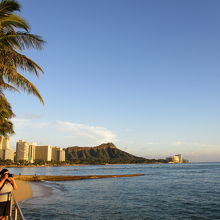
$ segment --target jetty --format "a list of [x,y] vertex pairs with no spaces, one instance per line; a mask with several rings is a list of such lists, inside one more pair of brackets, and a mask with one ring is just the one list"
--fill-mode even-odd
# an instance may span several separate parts
[[127,177],[144,176],[144,174],[125,174],[123,175],[98,175],[80,176],[57,176],[39,175],[16,175],[13,177],[17,180],[30,181],[69,181],[76,180],[91,179],[108,178],[116,178]]

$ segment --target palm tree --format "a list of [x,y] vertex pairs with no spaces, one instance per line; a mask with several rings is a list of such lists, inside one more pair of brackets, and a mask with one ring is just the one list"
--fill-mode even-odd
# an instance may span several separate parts
[[[24,71],[28,72],[33,73],[37,76],[39,75],[39,72],[43,72],[41,68],[33,61],[27,57],[19,53],[18,51],[22,51],[30,48],[41,49],[42,45],[44,42],[39,36],[31,34],[28,31],[30,28],[26,21],[17,15],[11,13],[16,10],[20,10],[20,5],[16,1],[10,0],[3,0],[0,4],[0,84],[1,88],[5,89],[9,88],[15,90],[20,89],[32,94],[38,97],[43,104],[43,100],[38,91],[36,87],[21,74],[17,70],[18,68]],[[23,31],[16,31],[17,28],[25,30]]]
[[[7,89],[14,91],[18,91],[21,90],[35,95],[43,104],[43,100],[37,88],[26,78],[22,74],[18,72],[18,69],[26,72],[31,73],[38,77],[40,72],[44,73],[43,72],[39,65],[21,53],[23,50],[32,48],[37,49],[41,49],[44,42],[40,36],[31,34],[29,32],[30,28],[27,22],[22,18],[13,12],[20,10],[20,6],[18,2],[14,0],[2,0],[0,3],[0,95],[6,99],[3,92]],[[2,125],[6,122],[8,122],[8,128],[9,133],[12,133],[13,127],[10,126],[11,122],[6,116],[5,118],[5,122],[2,118],[0,122]],[[8,112],[12,111],[9,103],[9,105],[5,105],[5,109],[8,107]],[[3,127],[7,130],[7,126]],[[1,104],[0,108],[2,108]]]
[[5,97],[3,93],[0,92],[0,136],[7,136],[7,134],[14,134],[14,131],[12,121],[11,123],[10,119],[15,116],[11,108],[10,104]]

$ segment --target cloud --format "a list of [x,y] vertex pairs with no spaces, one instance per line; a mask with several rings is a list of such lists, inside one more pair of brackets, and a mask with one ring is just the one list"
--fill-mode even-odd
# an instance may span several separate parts
[[95,145],[108,142],[116,142],[117,138],[116,134],[108,129],[103,127],[83,124],[79,123],[75,123],[66,121],[44,121],[35,119],[19,118],[14,118],[13,121],[16,133],[16,135],[12,137],[14,143],[20,139],[24,139],[24,140],[33,142],[37,142],[42,144],[67,146],[80,145]]
[[30,128],[28,129],[43,128],[49,126],[50,124],[49,122],[45,122],[37,121],[31,119],[23,118],[14,118],[12,121],[14,124],[16,130],[19,129],[25,129]]
[[111,131],[103,127],[86,125],[84,124],[75,123],[62,121],[57,121],[55,123],[58,129],[62,131],[68,132],[68,133],[73,135],[74,136],[79,136],[90,139],[96,141],[96,143],[113,142],[115,142],[117,139],[115,134]]

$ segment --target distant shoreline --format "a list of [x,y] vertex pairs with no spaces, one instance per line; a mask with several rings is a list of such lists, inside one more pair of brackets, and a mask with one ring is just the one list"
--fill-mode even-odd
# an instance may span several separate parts
[[[100,166],[107,165],[105,166],[112,165],[141,165],[164,164],[187,164],[185,163],[167,163],[158,162],[154,163],[117,163],[113,164],[109,163],[103,164],[59,164],[61,165],[57,164],[53,164],[55,165],[50,164],[40,165],[17,165],[13,164],[9,165],[5,164],[6,165],[0,165],[0,168],[8,167],[11,168],[22,168],[26,167],[24,168],[39,167],[63,167],[67,166],[65,167],[72,166]],[[187,163],[191,163],[193,162],[189,162]],[[199,161],[198,163],[200,163]]]

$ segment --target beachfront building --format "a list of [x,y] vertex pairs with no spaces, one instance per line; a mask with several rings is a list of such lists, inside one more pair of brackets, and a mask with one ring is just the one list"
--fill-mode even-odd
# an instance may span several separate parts
[[52,147],[48,145],[46,146],[36,146],[35,149],[35,160],[42,160],[46,162],[47,161],[51,161],[52,159]]
[[61,161],[65,161],[65,150],[63,148],[59,147],[52,147],[52,160]]
[[10,142],[9,137],[6,137],[0,136],[0,149],[6,149],[10,148]]
[[10,160],[14,161],[14,150],[10,148],[10,141],[9,137],[6,137],[0,136],[0,159],[5,160]]
[[65,150],[63,148],[57,147],[52,147],[52,160],[59,161],[65,161]]
[[181,154],[177,154],[179,155],[170,156],[172,157],[167,157],[166,160],[170,163],[183,163],[184,162],[183,158]]
[[35,143],[30,143],[29,145],[28,160],[28,161],[32,163],[36,160],[35,159],[36,145],[38,144]]
[[42,146],[37,146],[37,144],[35,143],[29,143],[25,141],[21,140],[20,139],[17,143],[16,148],[16,161],[21,161],[19,160],[25,161],[29,161],[27,162],[33,163],[38,160],[46,162],[49,161],[53,160],[56,161],[65,161],[65,151],[63,148],[57,147],[53,147],[48,145]]
[[23,140],[19,140],[16,144],[16,159],[17,163],[19,161],[29,161],[29,143]]
[[14,150],[12,149],[5,149],[4,151],[3,149],[3,153],[2,156],[3,160],[9,160],[14,161]]
[[19,140],[16,144],[16,161],[22,160],[23,161],[27,161],[33,163],[35,159],[35,148],[37,144],[35,143],[29,143],[23,140]]

